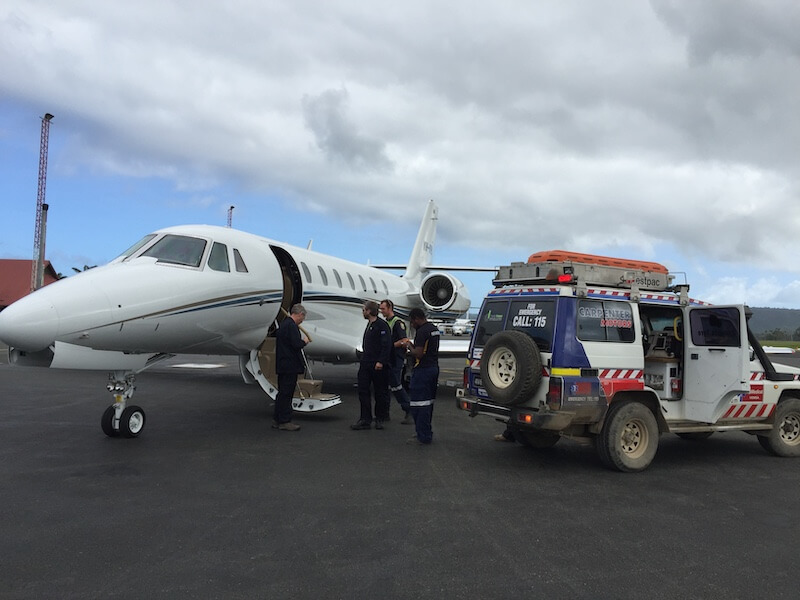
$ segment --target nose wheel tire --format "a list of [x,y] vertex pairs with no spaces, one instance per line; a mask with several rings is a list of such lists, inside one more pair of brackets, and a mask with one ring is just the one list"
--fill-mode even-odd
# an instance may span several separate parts
[[120,434],[125,437],[130,438],[138,436],[144,428],[145,422],[145,414],[142,408],[135,406],[128,406],[124,410],[120,419],[119,430]]
[[111,404],[104,412],[101,419],[101,426],[104,433],[109,437],[119,437],[120,433],[119,430],[114,428],[115,406]]

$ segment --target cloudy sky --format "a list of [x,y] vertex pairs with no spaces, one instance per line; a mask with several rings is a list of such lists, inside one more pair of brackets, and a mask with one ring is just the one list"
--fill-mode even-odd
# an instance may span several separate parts
[[[60,272],[107,261],[151,229],[183,223],[225,224],[229,205],[237,228],[301,246],[363,262],[405,262],[427,200],[436,200],[440,216],[435,262],[491,267],[526,258],[532,252],[554,248],[658,261],[686,275],[692,296],[714,302],[800,308],[800,4],[795,0],[651,0],[439,2],[432,0],[381,1],[152,0],[124,3],[95,0],[3,0],[0,17],[0,258],[32,257],[41,116],[52,112],[46,200],[49,204],[47,255]],[[487,275],[464,275],[475,304],[491,284]]]

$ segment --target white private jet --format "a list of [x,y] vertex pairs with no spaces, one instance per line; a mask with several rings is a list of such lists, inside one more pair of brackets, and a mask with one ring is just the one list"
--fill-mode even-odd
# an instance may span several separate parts
[[[364,326],[361,305],[367,300],[392,299],[397,313],[404,317],[412,307],[421,307],[444,318],[459,316],[469,309],[470,301],[462,282],[441,270],[495,270],[431,266],[438,210],[432,200],[428,205],[406,270],[402,276],[228,228],[209,226],[176,226],[150,233],[110,263],[55,282],[15,302],[0,313],[0,340],[8,344],[11,364],[110,371],[107,389],[114,394],[115,402],[105,410],[100,424],[108,436],[136,437],[144,428],[145,414],[141,407],[130,405],[136,374],[161,360],[179,354],[239,355],[241,374],[247,383],[257,382],[274,400],[274,333],[285,312],[301,301],[309,312],[303,326],[313,342],[306,349],[307,357],[333,363],[357,362]],[[293,403],[296,410],[315,412],[342,402],[339,397],[321,394],[309,397],[300,393]]]

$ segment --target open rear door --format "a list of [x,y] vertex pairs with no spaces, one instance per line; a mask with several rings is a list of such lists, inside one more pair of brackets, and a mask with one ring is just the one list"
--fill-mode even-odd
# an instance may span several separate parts
[[685,337],[685,368],[684,385],[685,415],[688,419],[710,423],[715,422],[730,403],[734,396],[749,391],[749,356],[745,313],[743,305],[729,306],[691,307],[687,310],[689,323],[682,326]]

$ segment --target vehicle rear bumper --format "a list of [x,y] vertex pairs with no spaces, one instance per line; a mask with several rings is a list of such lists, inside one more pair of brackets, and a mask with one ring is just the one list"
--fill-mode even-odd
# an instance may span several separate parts
[[487,402],[466,394],[459,388],[456,392],[456,402],[459,409],[468,412],[473,416],[480,414],[492,416],[504,421],[511,421],[514,427],[522,429],[558,431],[564,430],[572,424],[576,417],[575,413],[562,411],[556,412],[532,410],[524,407],[507,407]]

